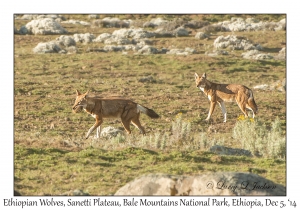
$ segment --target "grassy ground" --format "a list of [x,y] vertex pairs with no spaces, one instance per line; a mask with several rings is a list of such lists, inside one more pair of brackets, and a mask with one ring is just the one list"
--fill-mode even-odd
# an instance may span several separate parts
[[[285,186],[286,173],[284,160],[253,157],[219,156],[208,152],[203,148],[199,149],[191,148],[186,150],[179,142],[167,142],[165,149],[138,143],[142,138],[132,125],[135,147],[125,143],[109,143],[102,139],[98,143],[92,138],[84,140],[84,136],[95,120],[85,113],[73,114],[71,108],[74,102],[76,89],[83,92],[89,89],[93,93],[107,96],[112,95],[120,95],[131,99],[156,111],[162,118],[153,120],[141,114],[141,121],[149,136],[157,134],[172,133],[172,124],[180,112],[183,121],[188,121],[191,125],[190,135],[195,136],[204,133],[209,142],[222,142],[224,146],[241,148],[240,142],[232,137],[232,131],[241,112],[236,104],[227,104],[228,120],[226,124],[222,123],[222,111],[217,107],[213,115],[213,120],[210,124],[203,121],[207,116],[209,105],[207,98],[195,87],[194,73],[202,74],[206,72],[209,80],[222,83],[239,83],[251,87],[265,83],[269,84],[279,79],[285,78],[286,70],[286,62],[277,60],[259,61],[241,59],[241,51],[235,51],[227,56],[209,57],[203,53],[219,35],[233,34],[226,32],[217,32],[207,40],[197,40],[193,37],[198,30],[193,30],[191,36],[174,38],[154,38],[156,48],[173,46],[177,48],[191,47],[202,53],[187,56],[165,55],[135,55],[130,53],[125,55],[118,52],[104,53],[86,53],[87,47],[102,47],[101,43],[77,44],[78,54],[33,54],[32,50],[38,43],[53,40],[60,35],[14,35],[14,118],[15,188],[25,195],[59,194],[72,189],[80,188],[94,195],[105,195],[112,194],[127,182],[144,173],[159,172],[174,174],[197,174],[210,171],[248,171],[259,174]],[[269,128],[277,116],[281,123],[283,136],[286,128],[286,93],[271,91],[253,91],[259,110],[258,118]],[[286,40],[286,31],[266,31],[264,32],[235,32],[236,35],[244,36],[264,47],[265,52],[275,56],[282,47],[280,43]],[[95,28],[66,24],[64,26],[70,34],[91,32],[96,36],[102,33],[115,31],[113,28]],[[184,18],[215,22],[227,20],[228,16],[216,15],[191,15]],[[104,120],[103,126],[122,127],[119,119]],[[283,16],[269,15],[258,15],[261,20],[280,20]],[[85,15],[65,15],[70,19],[89,20]],[[138,79],[151,75],[155,81],[143,83]],[[29,21],[15,20],[16,29]],[[154,17],[140,15],[141,20],[148,20]],[[128,15],[125,19],[136,17]],[[175,17],[165,16],[170,19]]]

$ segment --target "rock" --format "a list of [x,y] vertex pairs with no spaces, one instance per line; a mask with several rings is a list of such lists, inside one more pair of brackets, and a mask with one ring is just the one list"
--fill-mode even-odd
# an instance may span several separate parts
[[281,80],[278,80],[270,85],[270,90],[276,90],[281,92],[285,92],[286,90],[286,80],[285,78]]
[[132,41],[126,38],[119,38],[112,36],[111,37],[105,40],[104,43],[105,44],[109,45],[113,44],[122,45],[127,45],[132,43]]
[[197,53],[195,49],[190,48],[187,48],[183,49],[171,49],[167,52],[165,53],[168,54],[183,55],[195,54]]
[[222,50],[215,50],[212,52],[205,52],[205,54],[212,57],[222,55],[228,55],[229,54],[228,51]]
[[64,17],[60,15],[50,14],[40,15],[26,14],[24,15],[20,18],[17,19],[29,20],[42,19],[47,18],[51,18],[56,21],[59,22],[66,19],[64,18],[66,17]]
[[174,36],[178,37],[189,36],[189,32],[183,27],[179,27],[175,29],[174,32]]
[[234,50],[260,50],[263,48],[259,45],[256,45],[252,44],[252,42],[247,39],[243,37],[239,37],[234,35],[230,35],[226,36],[225,37],[221,35],[222,36],[217,37],[214,42],[214,47],[217,49],[223,49],[228,48]]
[[188,195],[193,196],[197,195],[222,196],[286,196],[286,187],[280,184],[275,183],[258,175],[252,173],[234,172],[216,172],[214,173],[208,173],[191,176],[157,174],[144,175],[128,183],[117,191],[115,195],[137,196],[154,195],[158,196],[183,195]]
[[155,48],[151,46],[147,45],[144,46],[140,49],[138,51],[139,54],[148,54],[146,55],[153,54],[158,54],[158,50]]
[[75,46],[76,46],[76,43],[74,39],[70,36],[63,35],[61,36],[57,38],[56,37],[56,42],[61,45],[66,47]]
[[142,78],[141,78],[137,81],[144,83],[154,83],[157,81],[151,76],[147,76]]
[[126,48],[123,46],[119,46],[111,45],[107,45],[102,49],[105,51],[112,51],[116,52],[118,51],[122,51]]
[[155,33],[146,31],[141,28],[137,28],[139,29],[124,29],[116,30],[111,34],[114,36],[120,38],[128,38],[139,39],[150,38],[155,36]]
[[113,137],[115,137],[119,134],[122,134],[123,132],[122,130],[115,128],[111,126],[110,126],[103,128],[101,131],[101,132],[100,136],[105,137],[109,139]]
[[237,18],[233,17],[230,21],[225,21],[215,24],[223,27],[227,30],[225,31],[255,31],[270,30],[274,31],[275,30],[286,30],[285,19],[282,20],[278,22],[264,22],[257,20],[259,19],[252,18],[248,18],[245,20],[242,18]]
[[28,31],[26,27],[25,26],[21,26],[20,31],[19,29],[19,34],[26,35],[24,34],[28,34]]
[[257,55],[253,58],[256,60],[266,60],[273,59],[273,56],[272,56],[268,54],[263,54],[261,53]]
[[286,60],[286,48],[284,48],[286,47],[282,48],[279,52],[277,56],[275,56],[275,59],[282,60]]
[[33,50],[33,52],[38,54],[51,53],[60,53],[62,50],[58,44],[54,41],[50,41],[50,42],[43,43],[39,43]]
[[77,20],[69,19],[71,20],[64,21],[60,23],[69,24],[76,24],[88,26],[91,25],[89,22]]
[[74,189],[76,190],[73,190],[66,192],[60,195],[63,196],[89,196],[89,194],[85,192],[84,191],[79,189]]
[[90,47],[85,51],[88,52],[107,52],[107,50],[105,50],[102,48],[90,48]]
[[281,92],[285,92],[286,90],[286,78],[282,78],[284,79],[276,81],[275,82],[269,85],[267,84],[257,85],[253,87],[253,89],[267,91],[272,91],[276,90]]
[[132,21],[133,20],[121,20],[118,18],[114,18],[106,17],[101,20],[102,23],[100,24],[104,27],[111,27],[124,28],[128,28],[130,25]]
[[75,34],[73,35],[74,39],[76,42],[87,43],[93,42],[94,38],[95,39],[94,35],[89,33],[84,33],[86,34]]
[[91,14],[87,17],[90,19],[99,19],[99,15],[95,14]]
[[257,85],[253,87],[253,89],[260,90],[268,90],[269,89],[269,85],[265,84],[261,84],[263,85]]
[[64,34],[68,33],[66,29],[63,28],[58,22],[51,18],[46,18],[42,19],[32,20],[31,22],[27,23],[25,27],[27,28],[29,34],[39,34],[43,35],[56,34]]
[[97,37],[97,38],[92,41],[94,42],[103,42],[113,36],[109,33],[103,33],[101,34]]
[[201,32],[197,32],[195,36],[196,39],[198,39],[202,40],[210,37],[208,36],[210,35],[205,34],[207,33]]
[[233,148],[226,147],[224,146],[215,145],[213,146],[209,149],[209,151],[219,155],[228,155],[245,156],[252,156],[251,152],[248,150],[241,149],[235,148],[237,149]]
[[246,52],[241,54],[243,58],[248,59],[260,60],[273,59],[274,57],[268,54],[264,54],[262,53],[257,50],[251,50]]
[[68,54],[74,54],[78,52],[76,51],[78,51],[76,46],[68,46],[70,47],[66,47],[65,50],[67,53]]

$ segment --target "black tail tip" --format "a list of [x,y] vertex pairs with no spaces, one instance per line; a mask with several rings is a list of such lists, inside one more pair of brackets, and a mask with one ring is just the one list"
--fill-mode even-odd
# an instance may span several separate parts
[[148,109],[147,115],[152,118],[156,119],[160,117],[158,114],[151,109]]

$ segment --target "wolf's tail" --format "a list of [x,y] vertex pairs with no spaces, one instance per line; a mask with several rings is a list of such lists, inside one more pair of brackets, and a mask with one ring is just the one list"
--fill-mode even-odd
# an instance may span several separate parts
[[138,104],[137,105],[137,109],[151,118],[159,118],[160,116],[154,111],[153,110]]

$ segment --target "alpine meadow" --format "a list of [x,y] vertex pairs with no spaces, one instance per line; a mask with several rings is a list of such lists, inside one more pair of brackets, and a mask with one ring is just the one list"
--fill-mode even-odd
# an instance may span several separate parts
[[[30,15],[14,14],[14,189],[24,196],[39,195],[69,195],[76,189],[87,195],[114,195],[122,186],[138,177],[149,174],[196,175],[212,172],[247,172],[255,174],[286,187],[286,37],[285,14],[177,14],[91,14]],[[255,105],[251,106],[256,113],[254,118],[251,110],[241,109],[234,98],[231,103],[211,103],[210,98],[219,96],[208,96],[195,85],[195,73],[200,76],[206,73],[209,84],[213,83],[216,90],[218,84],[240,84],[248,94],[255,97]],[[74,105],[78,92],[85,93],[91,98],[83,105],[78,99]],[[93,113],[93,108],[84,110],[90,103],[97,103],[97,116]],[[102,119],[105,113],[104,107],[115,112],[106,115],[115,117]],[[113,98],[109,104],[104,105],[106,98]],[[101,124],[101,131],[95,128]]]

